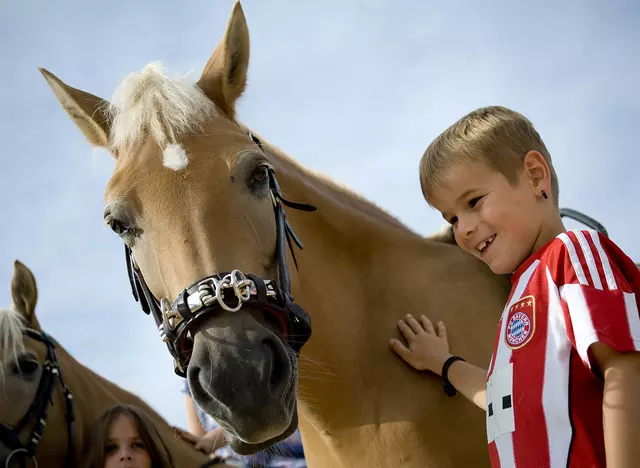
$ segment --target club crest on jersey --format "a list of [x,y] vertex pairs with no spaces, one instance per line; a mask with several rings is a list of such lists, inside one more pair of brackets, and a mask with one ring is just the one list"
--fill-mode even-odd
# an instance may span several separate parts
[[522,347],[530,341],[535,331],[535,297],[531,295],[522,298],[517,302],[511,306],[506,318],[507,322],[505,336],[507,346],[513,349],[517,349]]

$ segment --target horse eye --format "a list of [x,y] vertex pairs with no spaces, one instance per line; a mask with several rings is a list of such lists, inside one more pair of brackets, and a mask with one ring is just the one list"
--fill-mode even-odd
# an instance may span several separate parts
[[35,373],[39,369],[39,365],[38,361],[31,356],[20,356],[14,365],[12,370],[14,374],[17,374],[25,376],[30,376]]
[[142,230],[136,227],[128,220],[128,216],[115,216],[110,207],[107,207],[104,212],[104,223],[114,232],[123,239],[124,242],[130,245],[134,243],[135,239],[141,235]]
[[255,170],[251,177],[251,184],[254,185],[261,185],[268,181],[268,168],[265,166],[261,166]]
[[105,219],[105,224],[107,224],[117,235],[121,236],[126,234],[131,231],[131,226],[124,222],[116,219],[108,215]]

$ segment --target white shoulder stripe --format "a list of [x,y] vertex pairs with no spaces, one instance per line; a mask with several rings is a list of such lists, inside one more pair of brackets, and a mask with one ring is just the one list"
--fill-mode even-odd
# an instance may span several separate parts
[[640,318],[638,310],[638,306],[636,300],[636,295],[633,293],[623,293],[629,329],[633,342],[636,351],[640,350]]
[[590,234],[600,258],[604,272],[608,287],[611,291],[617,289],[617,284],[610,264],[606,253],[602,247],[597,231],[590,231]]
[[596,289],[602,290],[603,288],[599,273],[596,265],[596,261],[594,257],[591,249],[582,231],[574,231],[586,260],[587,264],[593,284]]
[[570,357],[572,349],[572,345],[568,337],[566,323],[561,303],[560,293],[548,268],[545,269],[549,293],[547,314],[548,328],[544,359],[544,384],[542,388],[542,405],[548,437],[548,444],[550,467],[566,467],[571,444],[572,432],[570,414],[569,392],[570,370]]
[[560,297],[566,301],[572,326],[573,326],[574,337],[577,351],[584,363],[591,369],[591,366],[588,354],[588,348],[593,342],[598,340],[597,334],[594,328],[589,308],[583,293],[583,289],[579,285],[573,284],[566,284],[559,288]]
[[566,233],[562,233],[558,236],[566,246],[568,251],[571,262],[579,282],[584,285],[589,285],[585,275],[580,262],[578,258],[577,253],[574,246],[572,241]]

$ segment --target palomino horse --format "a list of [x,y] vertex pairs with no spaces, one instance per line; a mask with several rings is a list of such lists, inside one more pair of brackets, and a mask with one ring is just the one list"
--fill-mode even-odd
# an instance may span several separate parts
[[0,467],[24,467],[31,457],[42,467],[77,467],[90,429],[101,414],[108,408],[116,404],[131,404],[143,410],[151,417],[171,452],[178,467],[199,467],[208,462],[208,457],[196,451],[191,444],[178,437],[177,430],[169,425],[164,419],[140,398],[95,373],[75,360],[57,341],[42,331],[36,316],[37,288],[34,276],[26,266],[16,260],[12,282],[13,307],[0,310],[1,393],[0,412]]
[[[411,370],[389,350],[388,339],[405,313],[428,313],[431,318],[446,321],[453,350],[477,365],[488,365],[497,322],[511,287],[507,278],[492,275],[486,266],[443,239],[421,237],[363,198],[301,167],[274,146],[260,140],[235,118],[235,104],[245,88],[249,58],[249,34],[242,7],[235,3],[225,34],[195,85],[166,77],[157,63],[127,77],[109,102],[67,85],[47,70],[41,70],[61,105],[92,144],[110,149],[117,163],[106,189],[105,221],[124,241],[134,294],[146,312],[152,312],[162,336],[176,360],[176,372],[187,377],[196,403],[220,422],[233,449],[243,454],[258,451],[291,434],[300,422],[308,465],[315,467],[479,467],[489,465],[484,414],[461,397],[446,397],[440,380]],[[293,238],[291,225],[305,244],[295,264],[284,243]],[[313,336],[299,353],[309,334],[308,314],[312,318]]]

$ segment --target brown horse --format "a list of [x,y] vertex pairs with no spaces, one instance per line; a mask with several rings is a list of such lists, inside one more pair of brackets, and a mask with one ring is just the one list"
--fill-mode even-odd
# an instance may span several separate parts
[[[210,460],[207,456],[196,451],[191,444],[180,438],[177,429],[169,425],[162,417],[140,398],[95,373],[77,361],[55,340],[42,331],[35,313],[37,298],[37,286],[34,276],[26,266],[16,260],[11,287],[14,305],[8,309],[0,309],[0,395],[0,422],[4,429],[0,436],[0,466],[16,467],[25,462],[24,455],[31,439],[43,436],[35,448],[34,458],[39,465],[49,468],[78,466],[90,429],[104,411],[115,404],[130,404],[142,409],[151,417],[172,454],[178,467],[198,467]],[[38,428],[37,421],[43,416],[40,412],[43,407],[45,411],[44,416],[45,426]],[[17,430],[18,422],[28,414],[23,425]],[[75,416],[72,424],[67,423],[69,414]],[[9,433],[16,433],[16,440]],[[66,400],[73,403],[68,407]]]
[[[242,7],[236,2],[224,35],[195,85],[166,77],[157,63],[127,77],[110,102],[67,85],[47,70],[41,70],[61,105],[92,144],[110,149],[117,163],[106,189],[105,221],[122,238],[129,253],[137,296],[155,315],[161,334],[178,360],[177,371],[186,373],[195,401],[222,425],[234,450],[247,454],[269,446],[293,432],[299,420],[309,467],[479,467],[488,465],[484,414],[460,397],[446,397],[439,379],[410,370],[387,348],[398,319],[410,312],[446,321],[453,350],[477,365],[487,365],[498,320],[509,291],[509,279],[492,275],[485,265],[440,238],[419,236],[377,207],[348,190],[299,166],[276,147],[258,139],[235,117],[235,104],[245,88],[249,59],[249,34]],[[290,223],[304,243],[295,267],[290,254],[283,265],[285,227],[276,179],[284,198],[317,206],[316,213],[285,208]],[[290,329],[306,322],[303,312],[294,317],[285,302],[286,272],[290,272],[294,302],[303,307],[312,319],[313,334],[298,356],[295,351],[306,339],[305,328]],[[262,278],[270,278],[279,289],[279,303],[268,308],[264,299],[253,301]],[[253,292],[241,276],[197,282],[204,277],[237,269],[253,275]],[[209,301],[212,297],[231,302],[248,300],[241,309],[233,313]],[[193,283],[194,287],[172,304],[160,298],[175,298]],[[223,282],[235,297],[223,295]]]

